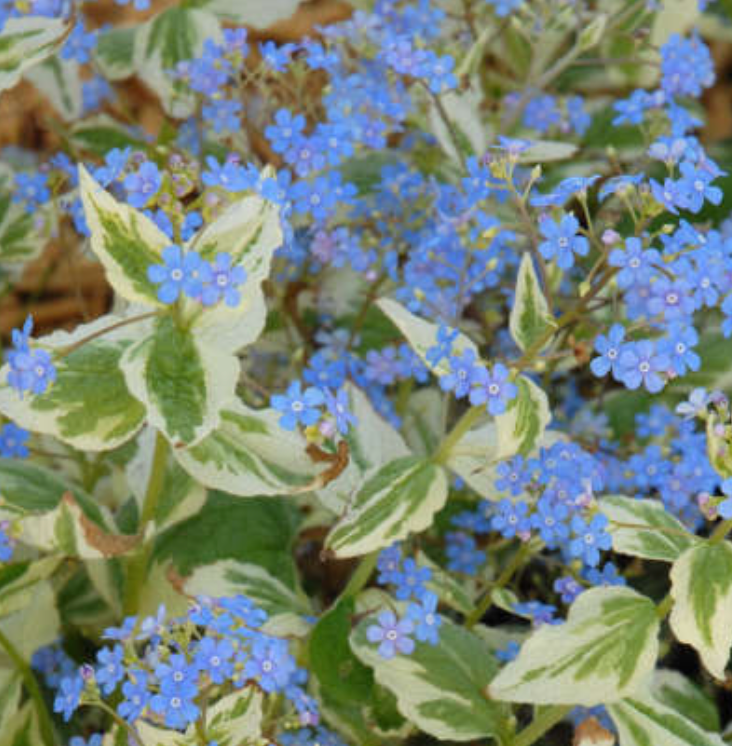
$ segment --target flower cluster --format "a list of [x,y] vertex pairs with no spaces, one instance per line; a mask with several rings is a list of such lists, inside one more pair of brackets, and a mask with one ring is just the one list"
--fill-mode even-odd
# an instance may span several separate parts
[[426,351],[426,357],[434,367],[446,358],[450,371],[439,377],[439,384],[442,390],[452,392],[457,399],[467,397],[472,405],[485,405],[488,412],[494,416],[502,414],[506,411],[508,404],[518,395],[518,388],[510,379],[510,372],[502,363],[497,363],[489,370],[478,359],[475,350],[466,347],[460,355],[452,355],[452,343],[454,338],[445,327],[439,327],[437,339],[437,343]]
[[56,378],[56,370],[52,362],[50,354],[46,350],[30,348],[29,341],[33,326],[33,317],[28,316],[21,330],[14,329],[12,333],[13,348],[5,355],[10,368],[7,377],[8,384],[19,392],[22,398],[24,391],[30,391],[35,394],[43,394]]
[[202,696],[210,698],[227,685],[237,689],[254,685],[267,694],[283,694],[297,711],[303,725],[318,724],[316,703],[304,692],[301,685],[306,675],[297,667],[286,640],[270,635],[262,629],[268,615],[243,596],[216,598],[200,597],[185,617],[166,621],[164,607],[155,616],[140,620],[129,616],[121,627],[107,629],[103,637],[116,643],[98,651],[96,667],[84,666],[74,675],[61,678],[53,709],[68,721],[80,704],[91,704],[108,699],[116,702],[115,707],[120,717],[132,724],[142,718],[151,719],[172,729],[182,731],[201,717]]
[[200,302],[208,308],[223,300],[228,307],[237,307],[241,300],[241,293],[238,288],[246,281],[247,274],[244,268],[238,265],[232,267],[232,259],[229,254],[219,253],[212,263],[205,260],[194,250],[183,251],[178,245],[170,245],[162,251],[163,264],[151,265],[148,269],[148,278],[151,282],[160,286],[157,294],[160,301],[167,304],[173,303],[181,296]]
[[438,598],[435,593],[427,589],[425,585],[430,579],[432,574],[429,568],[420,566],[411,558],[402,559],[402,551],[398,545],[393,545],[380,553],[377,564],[379,572],[378,580],[380,584],[394,586],[396,598],[400,601],[410,601],[403,616],[398,617],[394,611],[388,609],[381,612],[377,618],[377,623],[369,626],[366,631],[368,641],[374,644],[378,643],[378,652],[385,659],[393,658],[398,654],[410,655],[415,649],[415,640],[435,646],[439,641],[439,629],[443,621],[437,612]]

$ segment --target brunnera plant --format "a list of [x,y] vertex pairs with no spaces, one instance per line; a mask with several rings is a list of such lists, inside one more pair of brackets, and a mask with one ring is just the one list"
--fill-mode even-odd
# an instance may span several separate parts
[[[0,1],[0,92],[25,81],[47,98],[57,151],[4,150],[0,171],[0,281],[5,294],[50,241],[99,261],[115,299],[108,313],[73,328],[37,334],[32,314],[15,324],[0,376],[0,746],[368,746],[439,742],[515,746],[720,746],[732,740],[725,718],[732,625],[732,416],[727,398],[732,307],[732,239],[724,190],[730,150],[701,144],[702,95],[716,77],[706,38],[729,36],[726,7],[679,0],[379,0],[329,4],[325,24],[302,30],[312,4],[201,0],[125,2],[124,22],[99,26],[93,3],[65,0]],[[155,94],[161,126],[154,133],[140,128],[124,86],[133,77]]]

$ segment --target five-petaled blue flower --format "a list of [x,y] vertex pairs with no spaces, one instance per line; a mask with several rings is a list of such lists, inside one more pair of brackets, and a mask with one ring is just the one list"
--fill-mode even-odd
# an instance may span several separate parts
[[542,234],[547,240],[539,244],[539,251],[546,260],[555,260],[557,265],[562,269],[570,269],[574,264],[574,255],[586,256],[589,251],[589,242],[584,236],[578,235],[579,223],[573,215],[565,214],[558,223],[546,216],[539,219],[539,227]]
[[191,251],[184,253],[180,247],[174,244],[165,248],[162,253],[164,264],[149,266],[147,272],[148,279],[153,283],[160,285],[157,296],[160,301],[167,304],[175,302],[181,294],[193,299],[200,298],[203,286],[203,278],[207,277],[206,266],[198,253]]
[[232,258],[230,254],[224,253],[219,253],[210,268],[206,268],[204,283],[201,296],[202,303],[206,306],[215,305],[222,297],[227,306],[232,307],[238,306],[242,296],[238,288],[246,281],[247,275],[246,270],[241,266],[231,266]]
[[282,416],[279,421],[280,426],[288,430],[294,430],[298,424],[309,426],[313,425],[320,419],[321,413],[318,408],[324,403],[324,396],[322,391],[315,387],[309,387],[303,392],[300,381],[293,381],[284,395],[272,395],[271,402],[273,408],[281,412]]
[[507,367],[500,363],[496,363],[490,371],[481,367],[476,368],[472,378],[473,386],[470,391],[470,402],[474,405],[486,404],[488,412],[494,416],[502,414],[506,411],[508,403],[518,395],[518,386],[509,380],[510,372]]
[[398,619],[392,610],[385,610],[380,613],[377,619],[378,624],[370,625],[366,631],[367,640],[371,643],[379,643],[378,651],[381,656],[386,659],[394,658],[399,653],[408,655],[412,653],[415,645],[414,641],[410,636],[414,631],[414,623],[409,619]]

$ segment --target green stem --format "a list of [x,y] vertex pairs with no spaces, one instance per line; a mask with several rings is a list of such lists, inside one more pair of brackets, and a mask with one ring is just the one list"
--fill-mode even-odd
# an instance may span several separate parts
[[714,544],[721,543],[732,529],[732,518],[727,520],[723,521],[716,526],[710,537],[710,543]]
[[452,429],[446,436],[441,443],[432,458],[432,461],[437,464],[443,464],[449,456],[452,449],[480,418],[486,411],[485,406],[474,406],[465,412]]
[[674,600],[671,594],[672,593],[668,593],[657,606],[656,612],[659,619],[664,619],[668,614],[670,612],[674,602]]
[[154,520],[164,484],[169,445],[164,436],[158,431],[156,435],[152,466],[144,499],[138,532],[143,538],[143,544],[129,562],[123,609],[126,615],[133,615],[138,613],[141,593],[147,574],[148,566],[154,543],[154,537],[145,541],[146,527]]
[[469,629],[479,622],[490,608],[493,602],[493,594],[498,590],[506,586],[511,580],[516,571],[524,564],[530,553],[529,543],[522,543],[502,572],[496,580],[490,586],[483,597],[470,615],[466,619],[465,626]]
[[571,706],[561,705],[548,707],[544,710],[524,729],[517,734],[511,745],[512,746],[531,746],[535,743],[546,733],[563,720],[571,709]]
[[97,707],[108,713],[112,719],[120,728],[128,733],[128,741],[135,746],[144,746],[138,732],[134,726],[123,718],[110,706],[101,700],[96,700],[98,701],[86,703],[86,706],[93,707]]
[[25,660],[9,638],[0,631],[0,644],[17,669],[20,674],[27,692],[33,701],[37,714],[41,736],[45,746],[55,746],[56,742],[52,720],[36,678],[30,666]]
[[343,591],[340,595],[339,600],[356,597],[366,584],[371,576],[376,566],[379,554],[377,550],[364,557],[360,562]]

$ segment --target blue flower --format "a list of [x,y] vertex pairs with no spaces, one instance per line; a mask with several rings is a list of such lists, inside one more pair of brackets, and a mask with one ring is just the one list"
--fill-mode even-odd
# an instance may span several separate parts
[[659,252],[654,249],[644,250],[641,240],[635,237],[631,237],[625,240],[625,250],[615,248],[608,257],[608,263],[612,266],[620,269],[616,278],[619,288],[627,288],[634,284],[644,284],[650,281],[655,272],[654,265],[658,266],[661,260]]
[[267,126],[265,130],[265,134],[275,152],[281,154],[288,150],[297,141],[302,137],[302,133],[305,127],[305,119],[303,115],[299,114],[293,117],[290,111],[286,109],[279,109],[275,114],[275,120],[276,124]]
[[127,175],[124,181],[124,186],[127,191],[127,197],[130,204],[136,208],[143,208],[156,196],[162,184],[162,177],[156,164],[150,161],[146,161],[139,167],[138,171]]
[[573,215],[565,214],[559,223],[554,222],[551,218],[544,216],[539,220],[539,227],[542,234],[547,240],[539,244],[539,251],[546,260],[556,260],[557,265],[562,269],[570,269],[574,264],[574,254],[585,256],[589,251],[589,241],[583,236],[577,235],[579,228],[579,223]]
[[632,390],[636,389],[643,385],[650,393],[658,393],[665,385],[665,381],[661,374],[666,373],[671,365],[667,355],[657,353],[653,340],[641,340],[641,341],[628,343],[623,346],[619,361],[619,377],[626,387]]
[[20,173],[15,175],[15,188],[12,193],[12,201],[18,203],[25,203],[26,212],[33,212],[36,206],[42,205],[49,201],[50,197],[50,192],[47,186],[48,182],[48,176],[44,173],[41,172],[33,174]]
[[280,639],[262,637],[254,642],[251,651],[251,656],[244,666],[244,677],[255,678],[263,690],[269,693],[281,690],[288,682],[296,667],[294,660],[289,652],[286,642]]
[[619,324],[613,324],[610,329],[607,336],[599,335],[595,340],[594,347],[595,351],[599,352],[600,356],[593,359],[590,364],[590,368],[595,376],[601,377],[612,371],[614,377],[619,381],[621,372],[620,361],[620,354],[625,336],[625,330],[623,326]]
[[496,656],[500,662],[509,662],[515,660],[518,656],[520,652],[520,646],[518,642],[512,640],[507,643],[505,647],[496,650]]
[[466,348],[463,352],[461,356],[453,356],[449,358],[449,363],[450,369],[448,373],[440,377],[439,384],[443,391],[452,391],[457,399],[467,396],[470,391],[476,376],[481,368],[476,363],[476,352],[471,348]]
[[201,297],[204,279],[208,279],[210,272],[210,265],[204,262],[198,253],[191,251],[184,253],[180,247],[174,244],[165,248],[162,253],[163,265],[149,265],[147,272],[148,279],[153,283],[161,285],[158,291],[157,296],[160,301],[167,304],[175,302],[181,293],[193,299],[197,299]]
[[323,391],[325,401],[325,405],[328,411],[335,420],[336,428],[341,435],[347,434],[351,426],[357,425],[357,420],[350,410],[350,403],[348,393],[346,389],[341,389],[334,394],[328,388]]
[[397,599],[402,600],[406,600],[412,596],[417,599],[421,599],[426,591],[425,584],[431,579],[432,573],[428,567],[419,567],[413,558],[407,558],[403,563],[401,571],[397,573],[393,581],[396,586],[395,594]]
[[28,316],[21,331],[14,329],[12,333],[13,348],[7,353],[6,358],[10,368],[7,378],[8,384],[19,392],[22,398],[23,392],[28,390],[36,394],[43,394],[50,384],[56,380],[56,370],[52,362],[50,354],[46,351],[41,349],[31,350],[29,346],[29,339],[33,326],[32,316]]
[[109,695],[114,691],[118,683],[124,678],[125,670],[123,661],[124,657],[124,650],[121,645],[117,645],[113,648],[102,648],[97,655],[97,660],[99,664],[95,674],[97,682],[99,683],[103,693]]
[[219,253],[210,268],[202,274],[205,278],[201,294],[201,302],[206,306],[214,305],[223,298],[227,306],[234,308],[240,304],[241,294],[237,288],[243,284],[247,278],[246,270],[241,266],[231,267],[232,256],[227,253]]
[[233,659],[234,655],[234,647],[228,639],[217,640],[206,635],[200,642],[196,649],[195,657],[198,668],[207,674],[213,683],[220,684],[231,677],[234,671]]
[[417,640],[421,642],[426,642],[432,645],[436,645],[439,641],[439,629],[442,623],[442,619],[437,612],[438,598],[435,593],[427,591],[422,596],[419,603],[410,603],[406,612],[406,617],[414,623],[414,633]]
[[518,455],[509,460],[501,462],[496,468],[496,474],[498,477],[494,483],[495,488],[500,492],[510,491],[511,495],[516,496],[522,493],[531,480],[531,475],[521,455]]
[[597,513],[588,524],[580,515],[573,515],[571,523],[571,528],[574,536],[569,544],[569,552],[572,557],[580,558],[587,565],[593,567],[599,563],[600,555],[599,550],[609,550],[612,545],[611,535],[605,531],[608,524],[608,519],[603,513]]
[[183,730],[191,723],[195,722],[200,712],[193,699],[198,695],[198,688],[191,682],[186,682],[184,685],[174,690],[164,690],[150,698],[150,707],[155,713],[164,716],[164,722],[167,727],[179,730]]
[[14,547],[14,542],[8,534],[9,525],[9,521],[0,521],[0,562],[7,562],[12,558]]
[[477,574],[478,570],[484,563],[486,559],[485,553],[477,548],[475,540],[472,536],[463,532],[448,532],[445,537],[446,541],[446,548],[445,552],[448,559],[447,566],[450,570],[473,576]]
[[401,576],[401,569],[402,553],[399,544],[393,544],[380,552],[377,561],[377,567],[379,574],[376,581],[381,585],[396,584]]
[[558,546],[559,542],[569,536],[569,528],[566,523],[569,513],[567,506],[561,502],[542,496],[537,503],[536,510],[531,517],[531,526],[537,529],[542,540],[551,548]]
[[117,706],[117,710],[120,716],[132,723],[139,718],[150,701],[151,695],[148,689],[148,673],[140,669],[130,669],[127,674],[127,679],[122,686],[122,694],[124,698]]
[[414,641],[410,636],[414,630],[414,623],[408,619],[398,620],[393,611],[385,610],[380,613],[377,619],[378,623],[368,627],[366,631],[367,640],[371,643],[379,643],[378,652],[381,657],[388,659],[394,658],[399,653],[407,655],[412,653],[415,645]]
[[320,419],[321,413],[318,408],[323,404],[325,399],[322,391],[314,387],[309,387],[302,392],[300,381],[295,381],[290,384],[285,395],[272,395],[271,404],[273,408],[281,412],[282,416],[279,421],[280,426],[288,430],[294,430],[297,425],[301,424],[307,427],[313,425]]
[[659,351],[668,357],[671,370],[679,376],[686,374],[687,370],[698,371],[701,365],[701,360],[699,356],[693,349],[699,342],[698,334],[693,327],[677,324],[669,329],[668,337],[660,342]]
[[80,697],[84,688],[84,681],[79,675],[63,678],[60,684],[60,689],[55,698],[53,708],[54,712],[62,714],[64,721],[68,722],[80,703]]
[[522,603],[514,603],[512,607],[513,611],[518,615],[530,618],[534,626],[538,627],[547,624],[555,624],[554,615],[557,607],[536,601],[530,601]]
[[452,355],[452,346],[459,333],[458,329],[453,329],[442,324],[438,328],[436,344],[426,350],[425,357],[429,365],[433,367],[437,366],[443,359],[448,358]]
[[522,500],[515,502],[508,499],[504,499],[499,502],[497,507],[498,513],[492,517],[491,526],[493,530],[497,531],[507,538],[511,538],[517,535],[523,537],[529,533],[531,528],[531,524],[528,514],[528,506],[526,502]]
[[583,587],[576,579],[571,576],[564,576],[555,580],[553,587],[554,591],[560,595],[562,602],[569,605],[584,591]]
[[26,444],[30,436],[29,432],[19,427],[13,423],[6,423],[0,430],[0,456],[4,458],[27,458],[29,454]]
[[496,363],[490,372],[482,367],[475,368],[472,380],[472,386],[469,397],[471,404],[476,405],[485,404],[489,413],[494,416],[502,414],[506,411],[508,402],[516,398],[518,391],[517,385],[508,380],[511,372],[502,363]]

